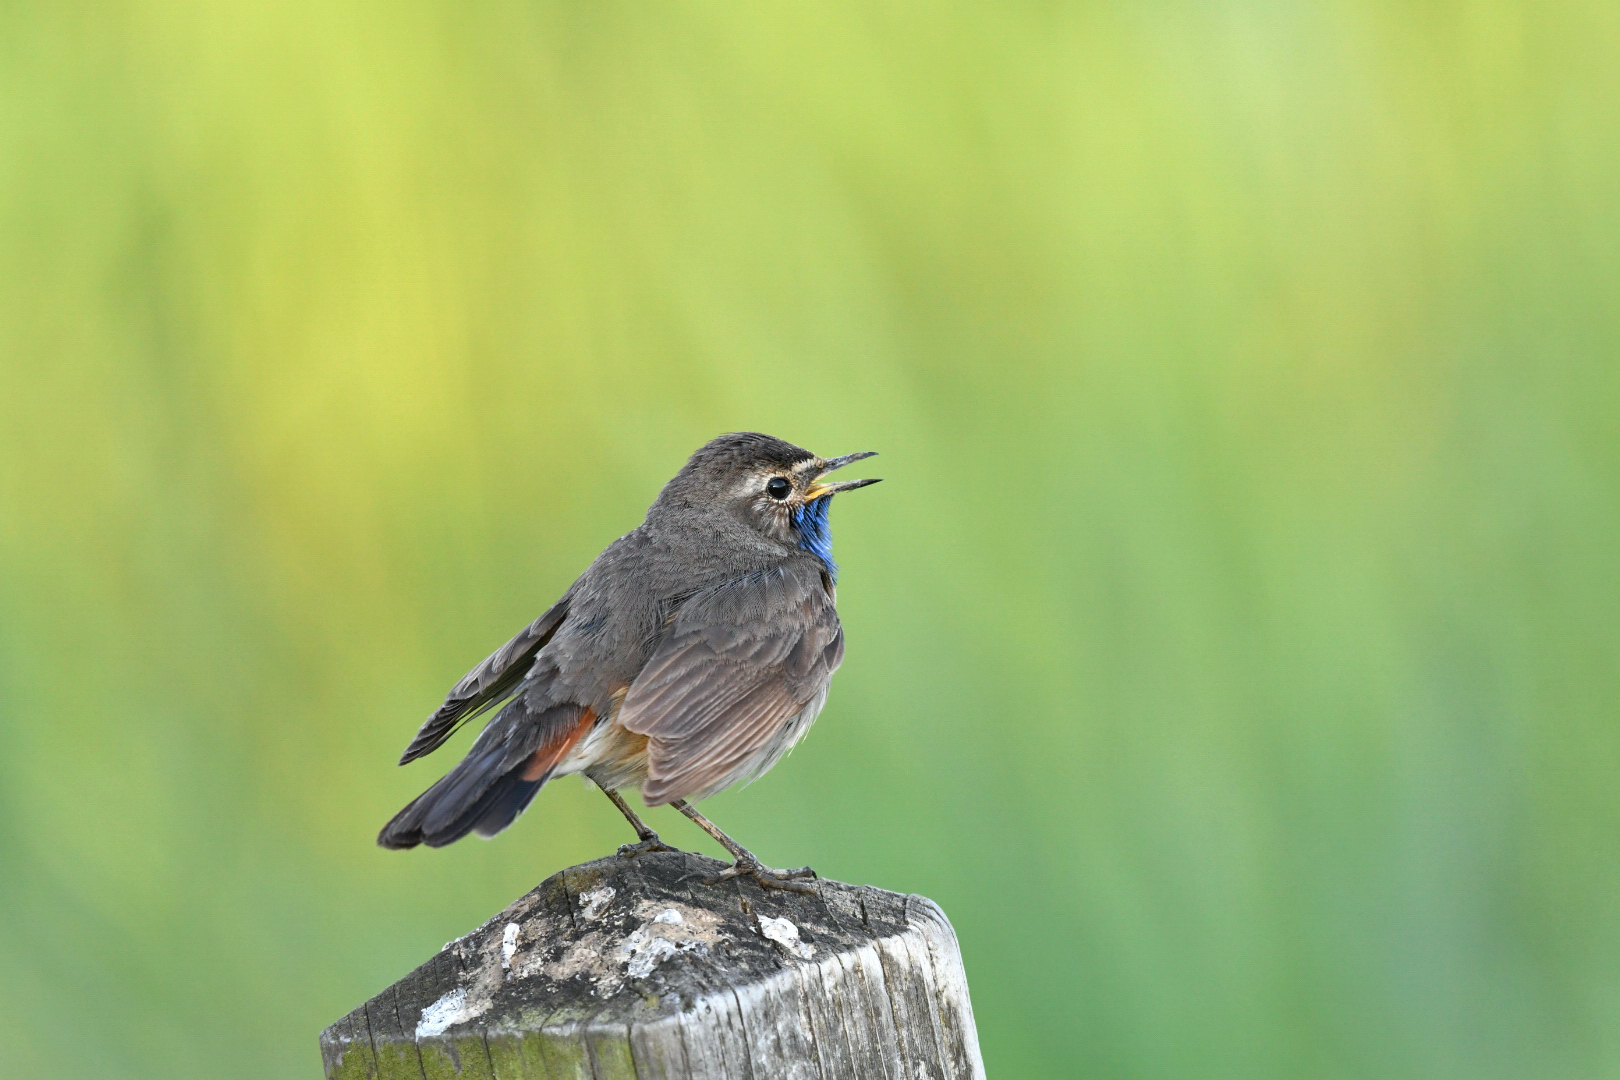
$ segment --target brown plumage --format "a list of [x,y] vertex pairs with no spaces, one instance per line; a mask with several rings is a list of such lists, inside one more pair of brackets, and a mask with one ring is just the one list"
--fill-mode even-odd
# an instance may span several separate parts
[[609,546],[553,607],[460,681],[406,749],[401,764],[436,750],[462,723],[500,706],[460,764],[390,821],[378,838],[383,847],[443,846],[473,831],[490,837],[515,821],[549,777],[581,772],[605,789],[643,840],[627,853],[663,846],[615,792],[639,784],[648,805],[673,804],[721,840],[739,860],[728,874],[747,873],[775,887],[796,888],[798,872],[770,871],[690,807],[691,802],[763,774],[802,737],[820,710],[845,648],[836,601],[826,507],[835,493],[877,482],[823,483],[824,475],[869,453],[828,460],[768,435],[744,433],[718,438],[699,450],[661,492],[641,526]]

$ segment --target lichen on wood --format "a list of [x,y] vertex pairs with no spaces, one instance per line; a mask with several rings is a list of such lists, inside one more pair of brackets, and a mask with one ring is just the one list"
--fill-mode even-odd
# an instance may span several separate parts
[[984,1075],[958,943],[942,911],[928,899],[822,880],[812,895],[762,890],[748,880],[703,885],[724,864],[687,853],[655,853],[627,860],[616,856],[571,868],[550,878],[474,932],[451,942],[426,964],[328,1028],[320,1038],[328,1078],[350,1080],[472,1080],[666,1080],[866,1080],[977,1080]]

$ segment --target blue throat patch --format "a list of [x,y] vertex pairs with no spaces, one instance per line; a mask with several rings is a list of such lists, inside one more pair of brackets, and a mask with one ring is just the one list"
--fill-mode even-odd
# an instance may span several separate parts
[[835,582],[837,578],[838,568],[832,557],[832,538],[828,515],[832,498],[829,494],[793,511],[793,521],[801,539],[800,547],[816,556],[824,565]]

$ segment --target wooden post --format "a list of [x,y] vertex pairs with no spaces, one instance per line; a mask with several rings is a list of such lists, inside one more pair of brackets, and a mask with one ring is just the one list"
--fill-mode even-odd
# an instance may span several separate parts
[[982,1080],[984,1071],[956,937],[943,912],[929,899],[821,880],[814,896],[763,890],[749,880],[703,886],[724,864],[700,855],[683,853],[604,858],[557,873],[475,932],[446,945],[436,957],[326,1030],[319,1041],[330,1080],[456,1077],[523,1080]]

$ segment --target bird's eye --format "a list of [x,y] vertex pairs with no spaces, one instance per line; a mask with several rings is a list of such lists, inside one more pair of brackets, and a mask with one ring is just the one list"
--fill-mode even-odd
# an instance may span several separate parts
[[766,492],[774,499],[779,501],[786,499],[792,489],[791,483],[783,477],[774,477],[766,484]]

